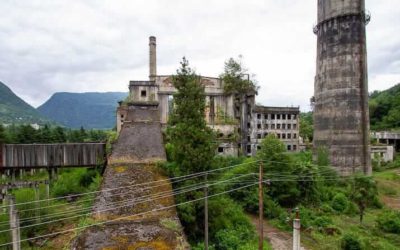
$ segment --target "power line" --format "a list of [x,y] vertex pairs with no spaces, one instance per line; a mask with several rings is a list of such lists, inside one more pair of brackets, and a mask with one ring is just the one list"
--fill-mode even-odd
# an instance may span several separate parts
[[[206,198],[216,197],[217,196],[233,192],[242,189],[252,186],[256,185],[259,183],[257,182],[252,184],[251,184],[237,188],[226,191],[211,195],[188,201],[157,209],[127,216],[120,217],[113,219],[105,221],[79,227],[77,227],[65,230],[44,235],[29,238],[18,241],[19,242],[21,242],[33,240],[46,237],[54,236],[56,235],[74,231],[76,230],[88,228],[89,227],[101,225],[115,221],[121,220],[123,219],[127,219],[131,217],[144,215],[150,213],[156,212],[168,209],[182,205],[203,200]],[[0,247],[9,245],[13,243],[13,241],[6,243],[0,245]]]
[[[263,160],[258,160],[256,161],[243,163],[220,168],[196,173],[194,173],[182,176],[173,177],[162,180],[148,182],[144,183],[140,183],[132,185],[124,186],[116,188],[104,189],[98,191],[94,191],[78,194],[65,196],[46,199],[45,199],[34,201],[18,203],[15,203],[16,206],[21,205],[40,202],[55,200],[57,200],[67,198],[78,197],[91,194],[98,193],[107,192],[111,191],[125,188],[130,187],[134,187],[138,186],[147,185],[150,183],[154,183],[171,181],[171,180],[183,178],[191,176],[195,176],[199,177],[209,173],[215,172],[227,169],[232,168],[243,165],[251,164],[253,163],[260,162]],[[10,206],[11,205],[7,205],[3,206],[0,206],[0,208],[5,208]]]

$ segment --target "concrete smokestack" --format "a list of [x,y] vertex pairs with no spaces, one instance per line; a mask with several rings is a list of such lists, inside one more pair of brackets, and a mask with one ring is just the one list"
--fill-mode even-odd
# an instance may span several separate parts
[[151,81],[155,81],[155,78],[157,74],[157,70],[156,51],[156,37],[152,36],[150,36],[149,39],[149,78]]
[[342,175],[347,175],[360,171],[366,174],[371,174],[371,164],[369,144],[369,122],[368,99],[366,42],[366,28],[369,18],[365,11],[365,0],[318,0],[318,23],[313,31],[317,36],[317,69],[314,90],[315,103],[314,114],[314,150],[325,146],[328,151],[330,163]]

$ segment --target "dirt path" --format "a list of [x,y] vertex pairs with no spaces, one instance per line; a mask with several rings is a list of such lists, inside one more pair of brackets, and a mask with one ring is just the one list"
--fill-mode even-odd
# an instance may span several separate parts
[[[272,246],[273,250],[288,250],[292,249],[292,235],[286,232],[284,232],[272,226],[265,220],[264,221],[263,226],[264,238],[269,241]],[[251,215],[251,220],[258,230],[258,217],[256,216]],[[301,249],[306,250],[303,246]]]

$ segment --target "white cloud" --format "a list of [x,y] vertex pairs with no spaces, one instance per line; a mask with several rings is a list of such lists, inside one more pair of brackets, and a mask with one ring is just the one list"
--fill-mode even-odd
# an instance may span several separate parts
[[[3,0],[0,4],[0,55],[0,80],[10,86],[16,93],[35,106],[41,105],[52,93],[59,91],[81,92],[86,91],[127,91],[128,80],[146,79],[148,74],[148,36],[153,35],[157,36],[158,73],[163,74],[174,73],[182,56],[186,56],[197,72],[203,75],[217,76],[222,72],[224,60],[242,54],[246,65],[256,75],[261,87],[256,101],[267,105],[294,106],[300,105],[302,110],[309,109],[309,99],[313,94],[315,67],[316,38],[312,32],[312,28],[316,21],[317,1],[269,0],[213,0],[176,0],[164,1],[160,0],[76,1],[19,1]],[[370,90],[386,88],[400,81],[400,65],[399,61],[400,37],[397,33],[400,11],[396,4],[397,0],[366,0],[366,5],[372,14],[372,20],[368,27],[368,43]]]

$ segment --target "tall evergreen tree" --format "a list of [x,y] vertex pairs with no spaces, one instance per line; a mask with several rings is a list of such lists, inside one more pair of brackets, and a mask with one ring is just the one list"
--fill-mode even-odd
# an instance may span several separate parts
[[201,84],[200,77],[190,68],[187,60],[184,57],[181,63],[181,68],[177,70],[177,74],[173,78],[173,83],[178,92],[174,96],[174,108],[170,118],[167,133],[169,141],[172,146],[171,152],[172,156],[172,160],[176,162],[179,166],[180,174],[185,174],[202,171],[209,169],[215,152],[214,135],[212,131],[207,125],[204,117],[205,111],[205,99],[204,86]]

